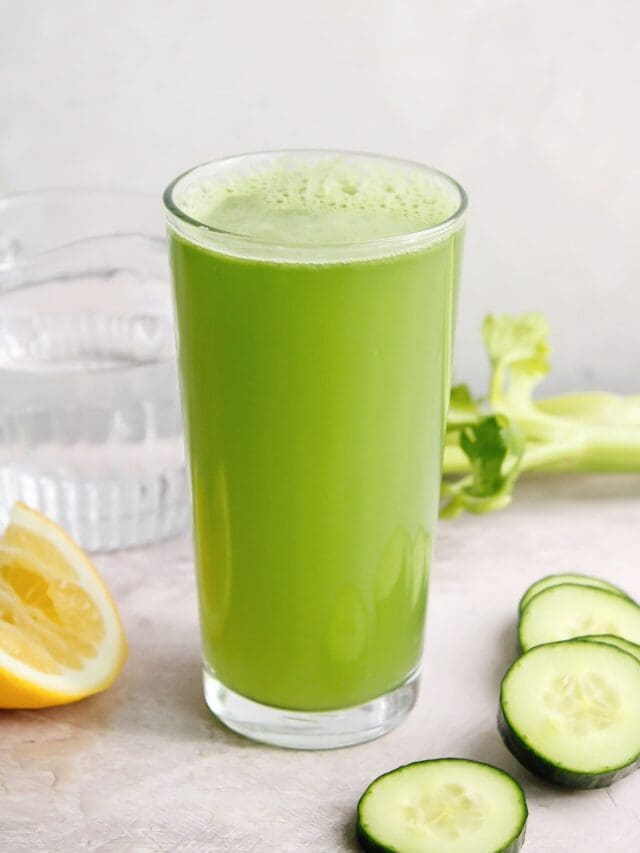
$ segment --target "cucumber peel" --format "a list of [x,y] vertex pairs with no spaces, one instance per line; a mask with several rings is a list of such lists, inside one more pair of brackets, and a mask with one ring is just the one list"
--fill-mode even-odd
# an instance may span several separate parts
[[580,638],[590,642],[601,643],[614,646],[630,654],[640,662],[640,645],[616,636],[603,634],[590,635]]
[[524,793],[520,785],[506,772],[487,764],[458,758],[444,758],[408,764],[380,776],[370,784],[360,799],[357,810],[357,834],[362,849],[376,853],[469,853],[517,853],[523,844],[528,813]]
[[640,607],[633,601],[609,590],[575,584],[562,584],[547,588],[533,596],[522,611],[518,630],[521,649],[526,651],[538,645],[594,634],[610,634],[640,644]]
[[519,603],[519,611],[521,614],[525,607],[534,596],[548,588],[568,583],[570,584],[581,585],[609,590],[619,595],[624,598],[630,599],[629,595],[617,586],[603,579],[580,573],[561,573],[549,575],[542,578],[531,585],[524,593]]
[[607,787],[640,767],[640,661],[615,646],[580,638],[537,646],[520,657],[507,672],[501,684],[498,729],[507,747],[518,760],[534,774],[556,785],[572,788]]

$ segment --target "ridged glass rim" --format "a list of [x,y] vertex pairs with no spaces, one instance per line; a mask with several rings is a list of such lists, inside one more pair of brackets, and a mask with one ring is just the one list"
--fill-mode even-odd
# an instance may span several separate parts
[[[17,208],[41,207],[52,202],[70,205],[79,201],[83,202],[117,200],[126,206],[127,199],[146,203],[151,211],[154,198],[153,192],[122,187],[80,186],[62,186],[13,192],[0,195],[0,215]],[[162,219],[159,224],[153,231],[144,232],[140,229],[114,226],[89,236],[71,236],[52,246],[5,259],[0,249],[0,274],[19,270],[90,239],[131,236],[147,240],[159,245],[164,244],[162,229]],[[4,236],[0,221],[0,239]]]
[[[468,206],[468,198],[464,189],[457,181],[441,170],[411,160],[366,152],[335,149],[303,148],[255,151],[210,160],[190,168],[171,181],[164,191],[163,200],[168,224],[180,235],[204,248],[249,258],[277,259],[283,261],[319,261],[346,260],[402,253],[431,245],[444,239],[459,229],[463,224]],[[441,222],[423,229],[393,236],[362,241],[324,243],[280,242],[235,232],[207,224],[191,216],[182,209],[176,197],[178,192],[201,177],[210,177],[216,172],[244,163],[272,162],[280,158],[307,158],[338,157],[353,158],[359,161],[373,161],[432,176],[457,194],[458,206],[452,214]]]

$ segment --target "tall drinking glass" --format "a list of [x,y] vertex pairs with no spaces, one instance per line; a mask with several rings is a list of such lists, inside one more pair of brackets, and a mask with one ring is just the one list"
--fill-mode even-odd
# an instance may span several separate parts
[[165,191],[178,336],[178,352],[192,492],[206,702],[228,727],[255,739],[288,747],[325,748],[353,744],[379,736],[399,723],[416,701],[430,564],[438,502],[444,424],[447,406],[466,199],[461,186],[441,172],[412,163],[370,155],[325,151],[296,151],[242,155],[198,166],[175,180]]

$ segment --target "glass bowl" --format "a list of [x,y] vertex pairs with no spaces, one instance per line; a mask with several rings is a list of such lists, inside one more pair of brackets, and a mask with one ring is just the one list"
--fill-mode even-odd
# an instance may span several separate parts
[[155,197],[126,191],[72,190],[30,193],[0,198],[0,523],[5,522],[12,504],[19,499],[57,521],[86,549],[96,551],[140,545],[182,532],[189,522],[189,498],[184,459],[169,281],[161,213]]

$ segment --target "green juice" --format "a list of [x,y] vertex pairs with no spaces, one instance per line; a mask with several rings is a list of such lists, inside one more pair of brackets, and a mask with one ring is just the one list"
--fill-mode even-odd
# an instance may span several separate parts
[[455,202],[434,184],[401,180],[393,174],[351,174],[348,164],[329,160],[314,168],[279,169],[193,187],[182,202],[188,215],[199,223],[252,238],[244,242],[169,227],[185,427],[190,460],[203,653],[207,669],[226,687],[254,701],[285,710],[320,711],[356,706],[395,689],[420,665],[429,571],[438,501],[444,421],[449,390],[452,340],[462,232],[458,226],[425,245],[376,246],[375,240],[413,233],[444,220]]

